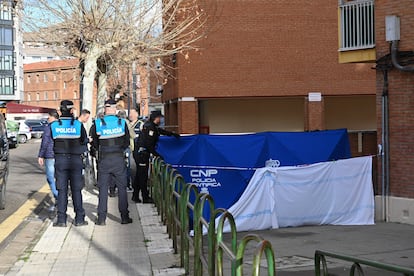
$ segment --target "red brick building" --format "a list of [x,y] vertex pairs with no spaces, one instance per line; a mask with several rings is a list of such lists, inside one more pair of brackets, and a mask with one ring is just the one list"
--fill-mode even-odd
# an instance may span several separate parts
[[[58,109],[61,100],[66,99],[73,100],[77,113],[80,109],[80,101],[82,96],[80,90],[80,71],[78,67],[79,63],[77,59],[66,59],[64,60],[55,60],[26,64],[24,66],[24,98],[21,103],[31,105]],[[119,105],[127,110],[129,101],[129,108],[139,108],[140,114],[146,116],[154,109],[160,109],[161,95],[157,90],[158,80],[154,77],[149,78],[149,74],[145,68],[137,68],[133,75],[133,70],[121,70],[116,73],[116,76],[109,79],[107,84],[108,96],[116,97],[120,99]],[[94,91],[94,102],[93,106],[96,106],[96,91]],[[116,96],[114,92],[116,87],[120,88],[117,94]],[[91,110],[93,116],[96,110]],[[134,105],[134,99],[137,104]]]
[[80,71],[78,67],[79,63],[78,59],[68,59],[64,60],[56,60],[41,62],[26,64],[24,66],[24,98],[20,103],[31,105],[59,109],[60,101],[68,99],[73,101],[77,110],[80,110]]
[[[164,86],[163,100],[165,104],[166,120],[168,125],[178,125],[178,131],[182,133],[212,133],[278,131],[298,131],[324,129],[347,128],[352,131],[376,131],[375,72],[372,68],[373,64],[362,63],[338,64],[338,2],[319,0],[305,2],[297,0],[285,1],[249,1],[227,0],[217,2],[218,7],[211,21],[211,29],[205,39],[199,42],[200,51],[190,52],[188,61],[181,54],[174,58],[176,69],[173,73],[175,77]],[[356,142],[364,143],[356,137]],[[362,154],[361,146],[358,151]]]
[[[375,23],[377,69],[377,90],[378,138],[378,143],[383,145],[388,151],[383,157],[381,164],[384,168],[383,180],[384,190],[382,194],[385,205],[383,212],[387,220],[402,222],[414,223],[414,175],[410,172],[414,167],[414,61],[414,1],[408,0],[375,0]],[[400,23],[396,28],[400,35],[398,47],[397,66],[393,65],[390,56],[390,48],[393,38],[386,37],[386,16],[398,16]],[[397,68],[398,64],[409,70],[405,72]],[[384,110],[384,99],[386,99],[385,105],[388,104],[388,114]],[[386,74],[387,82],[383,79]],[[388,93],[384,98],[384,91]],[[392,22],[388,28],[392,27]],[[384,120],[389,123],[384,124]]]

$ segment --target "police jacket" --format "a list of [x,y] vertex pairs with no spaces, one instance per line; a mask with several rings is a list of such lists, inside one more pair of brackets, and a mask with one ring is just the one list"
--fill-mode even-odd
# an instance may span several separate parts
[[151,153],[155,156],[160,156],[160,154],[156,151],[157,143],[159,139],[160,135],[165,135],[169,136],[173,135],[173,132],[171,132],[159,127],[158,125],[151,121],[147,121],[143,126],[136,145],[134,149],[137,152],[143,152],[143,151]]
[[55,121],[50,124],[50,128],[52,136],[54,143],[53,149],[55,154],[83,154],[85,146],[88,142],[87,134],[85,129],[81,122],[72,117],[62,117]]
[[98,151],[100,153],[123,153],[125,149],[129,148],[130,142],[130,136],[127,124],[125,119],[117,117],[116,115],[106,115],[102,118],[97,118],[94,122],[91,128],[90,132],[93,139],[92,144],[93,149]]

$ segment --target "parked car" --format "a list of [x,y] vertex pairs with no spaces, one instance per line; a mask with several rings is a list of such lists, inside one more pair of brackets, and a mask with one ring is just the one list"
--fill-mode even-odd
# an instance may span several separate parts
[[31,131],[32,137],[36,138],[40,138],[43,134],[44,130],[44,126],[47,124],[47,120],[46,122],[43,120],[26,120],[25,123],[27,125],[31,128]]
[[19,144],[20,143],[25,143],[32,137],[31,132],[31,128],[22,121],[20,122],[7,120],[6,122],[7,130],[10,131],[17,131],[17,136]]
[[7,135],[7,130],[5,122],[5,120],[2,114],[0,114],[0,209],[4,209],[5,208],[6,200],[6,186],[8,174],[9,164],[9,145]]
[[8,131],[7,129],[7,136],[9,144],[9,148],[16,148],[18,145],[18,140],[17,135],[18,137],[17,131]]

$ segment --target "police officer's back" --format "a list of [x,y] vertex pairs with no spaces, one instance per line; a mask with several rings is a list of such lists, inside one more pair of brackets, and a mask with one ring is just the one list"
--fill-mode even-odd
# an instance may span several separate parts
[[132,223],[132,220],[129,216],[127,196],[127,179],[126,168],[124,160],[124,150],[129,147],[130,139],[128,128],[126,122],[123,118],[116,116],[116,102],[112,100],[105,101],[105,117],[96,119],[91,129],[91,133],[93,140],[93,147],[98,154],[98,180],[99,196],[97,225],[105,225],[107,213],[108,186],[113,180],[118,188],[118,205],[121,216],[121,223],[124,224]]
[[73,106],[73,101],[65,100],[61,102],[60,110],[62,114],[58,120],[53,122],[50,126],[54,143],[56,188],[58,189],[58,204],[57,221],[53,226],[66,227],[67,213],[66,215],[68,200],[68,187],[70,183],[74,208],[76,215],[73,224],[76,226],[86,225],[85,216],[85,212],[83,206],[82,195],[81,191],[83,186],[82,169],[83,169],[82,154],[88,141],[86,131],[82,124],[72,116]]

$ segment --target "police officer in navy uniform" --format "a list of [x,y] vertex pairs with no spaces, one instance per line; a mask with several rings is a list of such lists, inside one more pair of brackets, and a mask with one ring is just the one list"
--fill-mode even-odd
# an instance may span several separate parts
[[151,113],[149,119],[143,126],[137,142],[134,148],[134,157],[136,164],[137,169],[134,184],[134,191],[133,195],[132,200],[136,202],[141,202],[139,198],[139,191],[141,191],[143,199],[143,203],[153,203],[153,199],[149,196],[149,192],[147,187],[149,163],[150,155],[157,156],[161,155],[156,151],[157,143],[159,139],[160,135],[174,136],[179,139],[180,135],[173,132],[168,131],[160,127],[159,126],[162,117],[164,117],[160,111],[156,110]]
[[121,215],[121,224],[128,224],[133,222],[129,216],[127,193],[127,174],[124,155],[125,149],[129,147],[130,143],[130,137],[127,125],[125,119],[116,116],[116,102],[111,99],[105,102],[105,116],[102,118],[97,118],[91,128],[91,133],[93,140],[93,147],[98,154],[98,180],[99,196],[97,225],[105,225],[107,214],[108,186],[113,180],[118,189],[118,208]]
[[70,185],[74,209],[76,215],[73,224],[76,226],[81,226],[89,224],[85,220],[85,211],[83,207],[82,192],[83,183],[82,168],[83,170],[82,156],[85,146],[88,142],[87,133],[81,122],[80,122],[73,117],[73,102],[68,100],[63,100],[60,104],[61,117],[56,121],[52,122],[50,126],[54,143],[55,165],[55,170],[56,184],[58,192],[57,209],[57,220],[53,225],[57,227],[66,227],[67,219],[68,189]]

